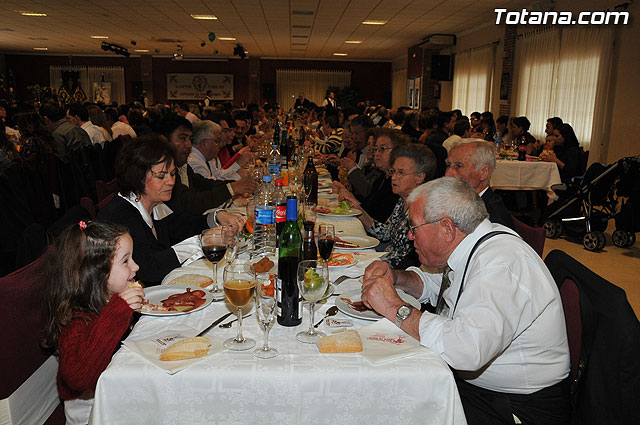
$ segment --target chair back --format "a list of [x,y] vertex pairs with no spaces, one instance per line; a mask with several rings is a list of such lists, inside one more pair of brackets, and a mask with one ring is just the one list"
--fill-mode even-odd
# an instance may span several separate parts
[[110,181],[106,182],[102,180],[96,180],[96,186],[97,200],[99,204],[103,200],[108,196],[116,192],[116,180],[115,178]]
[[559,289],[563,306],[566,324],[570,355],[570,371],[571,393],[575,394],[577,390],[577,384],[580,378],[579,374],[581,370],[580,365],[580,354],[582,346],[582,324],[579,289],[575,281],[570,278],[566,278]]
[[546,235],[544,228],[540,227],[541,228],[532,227],[513,217],[516,232],[536,251],[541,258],[543,258],[544,247],[545,243]]

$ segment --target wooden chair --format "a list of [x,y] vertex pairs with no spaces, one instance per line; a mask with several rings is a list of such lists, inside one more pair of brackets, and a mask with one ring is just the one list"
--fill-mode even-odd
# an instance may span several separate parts
[[546,235],[546,231],[541,227],[532,227],[513,217],[516,232],[536,251],[541,258],[543,258],[544,247],[545,243]]
[[112,179],[111,181],[105,183],[104,181],[100,180],[96,180],[96,186],[97,200],[99,204],[103,200],[108,196],[116,192],[116,179]]

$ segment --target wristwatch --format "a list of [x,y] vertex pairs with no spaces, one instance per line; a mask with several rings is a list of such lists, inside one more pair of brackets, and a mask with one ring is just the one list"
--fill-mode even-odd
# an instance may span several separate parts
[[400,328],[401,328],[403,322],[410,316],[413,309],[411,306],[407,305],[402,305],[404,306],[399,307],[396,314],[396,320],[395,324]]

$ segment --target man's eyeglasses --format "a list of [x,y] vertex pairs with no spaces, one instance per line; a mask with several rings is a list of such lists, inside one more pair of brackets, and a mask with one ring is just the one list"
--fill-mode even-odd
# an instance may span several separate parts
[[156,178],[160,180],[164,180],[168,173],[171,177],[175,177],[177,174],[177,168],[174,168],[171,172],[163,171],[159,172],[155,172],[151,169],[150,172],[154,178]]
[[422,223],[418,225],[409,225],[409,232],[413,235],[411,236],[415,237],[415,230],[423,226],[440,222],[442,220],[440,219],[435,221],[430,222]]
[[401,178],[405,176],[414,174],[418,174],[418,172],[406,172],[403,170],[398,170],[391,168],[388,172],[389,176],[395,176]]

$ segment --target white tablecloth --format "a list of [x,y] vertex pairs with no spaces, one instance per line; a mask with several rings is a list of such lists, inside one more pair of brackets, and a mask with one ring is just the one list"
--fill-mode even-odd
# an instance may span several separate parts
[[[255,358],[250,350],[243,352],[222,351],[174,375],[169,375],[125,347],[118,351],[97,383],[92,424],[299,424],[303,423],[316,424],[467,424],[451,370],[439,357],[427,348],[423,348],[420,354],[376,366],[368,362],[360,353],[338,354],[320,354],[315,346],[298,342],[294,335],[309,326],[309,312],[305,307],[302,324],[291,329],[275,324],[271,332],[269,344],[280,352],[276,358],[265,360]],[[169,318],[142,316],[129,338],[151,337],[161,331],[184,325],[191,327],[194,335],[233,307],[219,301],[198,312]],[[331,270],[331,280],[342,274],[360,276],[373,257],[380,254],[370,251],[358,256],[360,261],[353,267]],[[263,336],[254,314],[243,322],[244,335],[262,343]],[[235,327],[230,329],[215,328],[206,335],[222,340],[235,336]],[[173,273],[195,272],[212,269],[201,260]],[[361,283],[355,279],[346,281],[336,288],[337,294],[359,288]],[[316,312],[316,322],[333,303],[334,296]],[[356,328],[368,325],[369,321],[353,319]],[[349,318],[340,312],[336,318]],[[318,329],[326,330],[324,324]]]
[[559,172],[556,164],[551,162],[533,161],[497,160],[496,167],[492,176],[490,185],[493,189],[514,190],[548,190],[552,185],[561,183]]

